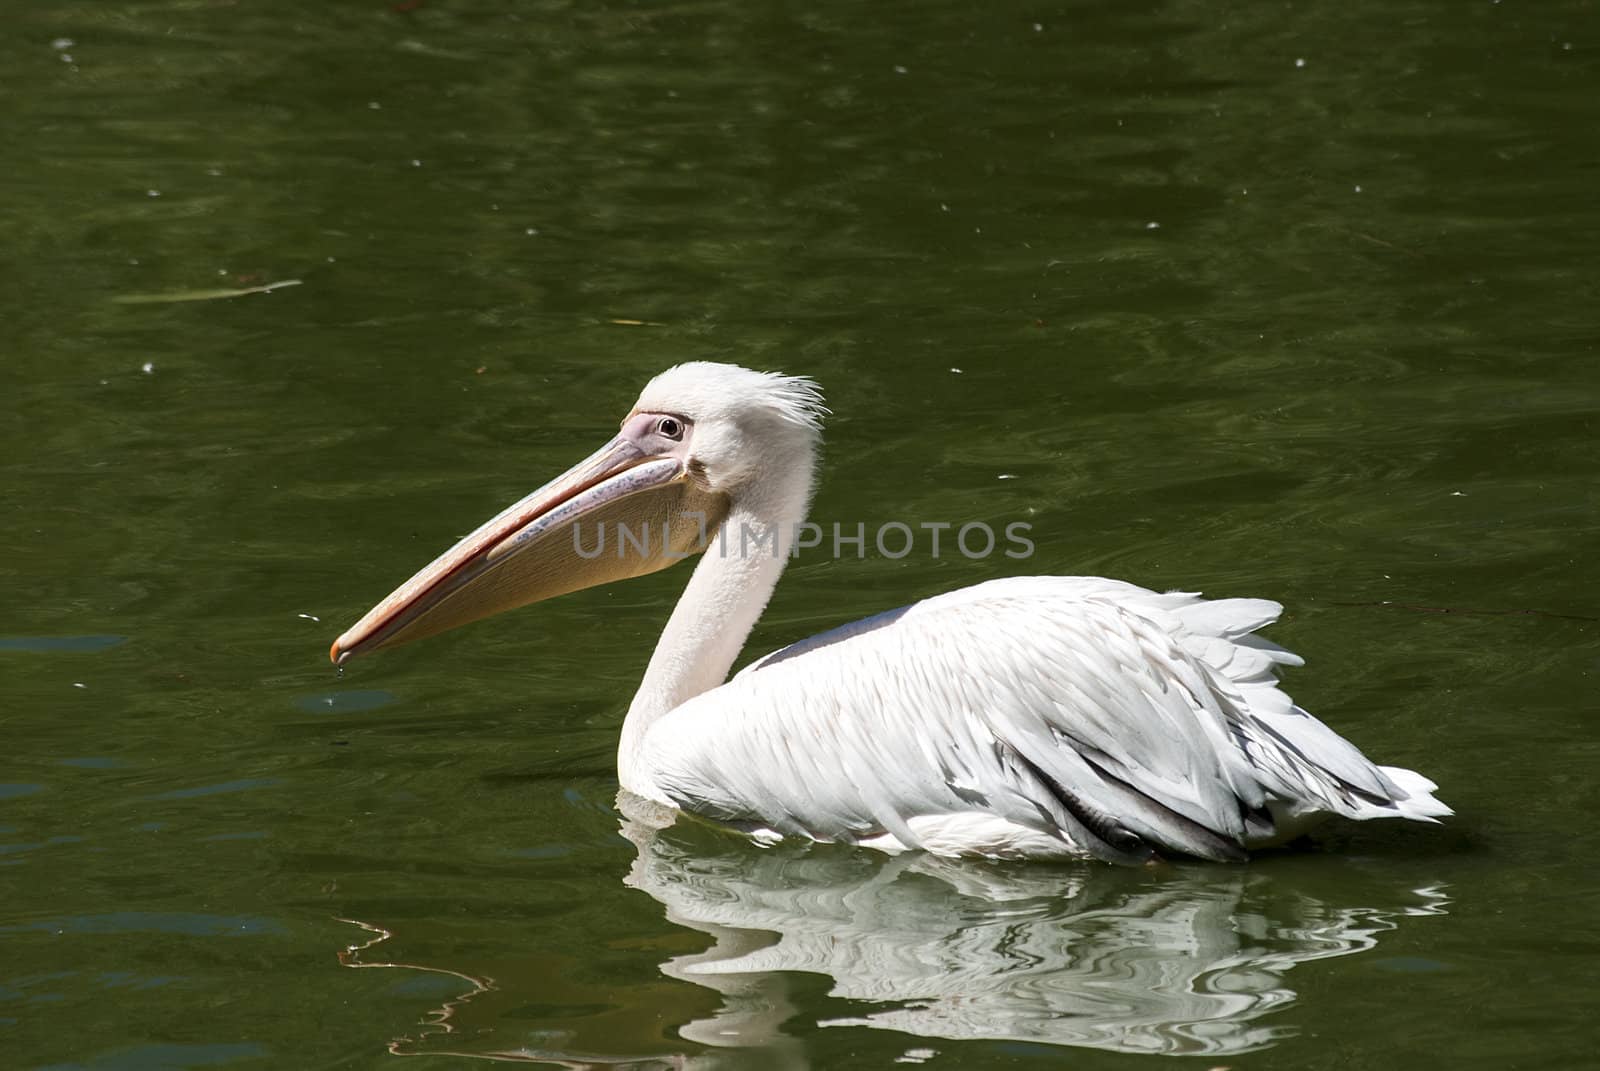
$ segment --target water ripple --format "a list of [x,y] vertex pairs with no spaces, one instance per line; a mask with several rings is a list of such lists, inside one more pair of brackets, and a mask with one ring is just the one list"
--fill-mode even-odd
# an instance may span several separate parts
[[283,935],[288,931],[277,921],[259,916],[228,916],[183,912],[151,912],[121,911],[101,914],[60,917],[0,927],[0,933],[103,934],[165,933],[204,937]]

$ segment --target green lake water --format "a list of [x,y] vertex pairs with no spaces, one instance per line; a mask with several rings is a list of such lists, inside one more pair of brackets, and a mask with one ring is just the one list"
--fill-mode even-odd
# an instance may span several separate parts
[[[1583,2],[897,4],[116,2],[0,3],[0,497],[0,1067],[41,1071],[472,1066],[491,1058],[636,1068],[1139,1068],[1565,1068],[1593,1066],[1600,1046],[1600,733],[1596,726],[1600,363],[1600,10]],[[1286,604],[1270,635],[1308,658],[1287,680],[1295,698],[1381,761],[1425,770],[1459,813],[1442,827],[1348,826],[1243,866],[990,866],[826,848],[762,850],[704,827],[648,832],[617,811],[614,748],[621,716],[686,570],[581,593],[333,671],[330,640],[456,536],[602,443],[651,373],[695,357],[814,375],[833,407],[814,516],[823,523],[1031,522],[1034,557],[808,557],[789,570],[749,653],[939,591],[1014,572],[1086,573]]]

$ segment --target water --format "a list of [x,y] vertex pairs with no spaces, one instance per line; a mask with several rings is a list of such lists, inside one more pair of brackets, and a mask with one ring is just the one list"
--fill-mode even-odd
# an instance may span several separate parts
[[[1197,1067],[1576,1067],[1596,1046],[1595,620],[1596,202],[1597,43],[1585,4],[916,6],[867,14],[857,6],[288,4],[12,3],[0,52],[6,392],[0,434],[6,612],[0,626],[8,757],[0,767],[0,1041],[8,1068],[379,1067],[396,1053],[556,1059],[637,1067],[1124,1067],[1199,1052]],[[333,672],[324,659],[331,637],[454,537],[603,441],[648,374],[692,356],[812,373],[835,409],[815,515],[822,522],[1029,519],[1039,549],[1028,568],[1283,600],[1290,610],[1271,634],[1310,659],[1289,681],[1295,697],[1382,760],[1426,769],[1460,813],[1446,828],[1349,828],[1243,868],[986,867],[822,849],[760,851],[701,828],[654,831],[615,810],[613,751],[621,714],[682,577],[678,571],[574,596]],[[752,651],[1017,565],[924,555],[800,563],[752,638]],[[117,299],[257,288],[292,278],[302,285],[228,299],[123,303]]]

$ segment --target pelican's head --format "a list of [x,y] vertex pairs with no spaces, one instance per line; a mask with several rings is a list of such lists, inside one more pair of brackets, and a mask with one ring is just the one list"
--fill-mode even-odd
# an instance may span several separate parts
[[357,655],[415,640],[509,609],[592,586],[659,570],[702,549],[736,503],[773,490],[807,496],[823,407],[819,390],[810,379],[695,361],[665,371],[648,382],[614,439],[564,474],[502,511],[400,586],[334,642],[329,655],[337,664]]

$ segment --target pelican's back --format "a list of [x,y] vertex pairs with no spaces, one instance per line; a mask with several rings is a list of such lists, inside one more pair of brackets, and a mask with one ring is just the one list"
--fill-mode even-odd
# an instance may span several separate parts
[[1358,749],[1299,707],[1277,686],[1276,669],[1302,660],[1253,634],[1281,612],[1277,603],[1250,599],[1204,600],[1190,593],[1159,593],[1101,578],[1031,577],[991,581],[841,627],[769,655],[727,683],[680,706],[651,728],[642,755],[651,794],[676,806],[756,832],[862,843],[890,850],[921,848],[943,855],[1092,856],[1127,863],[1170,852],[1219,859],[1243,859],[1246,848],[1285,840],[1327,816],[1433,819],[1451,811],[1430,795],[1434,784],[1411,771],[1373,765]]

